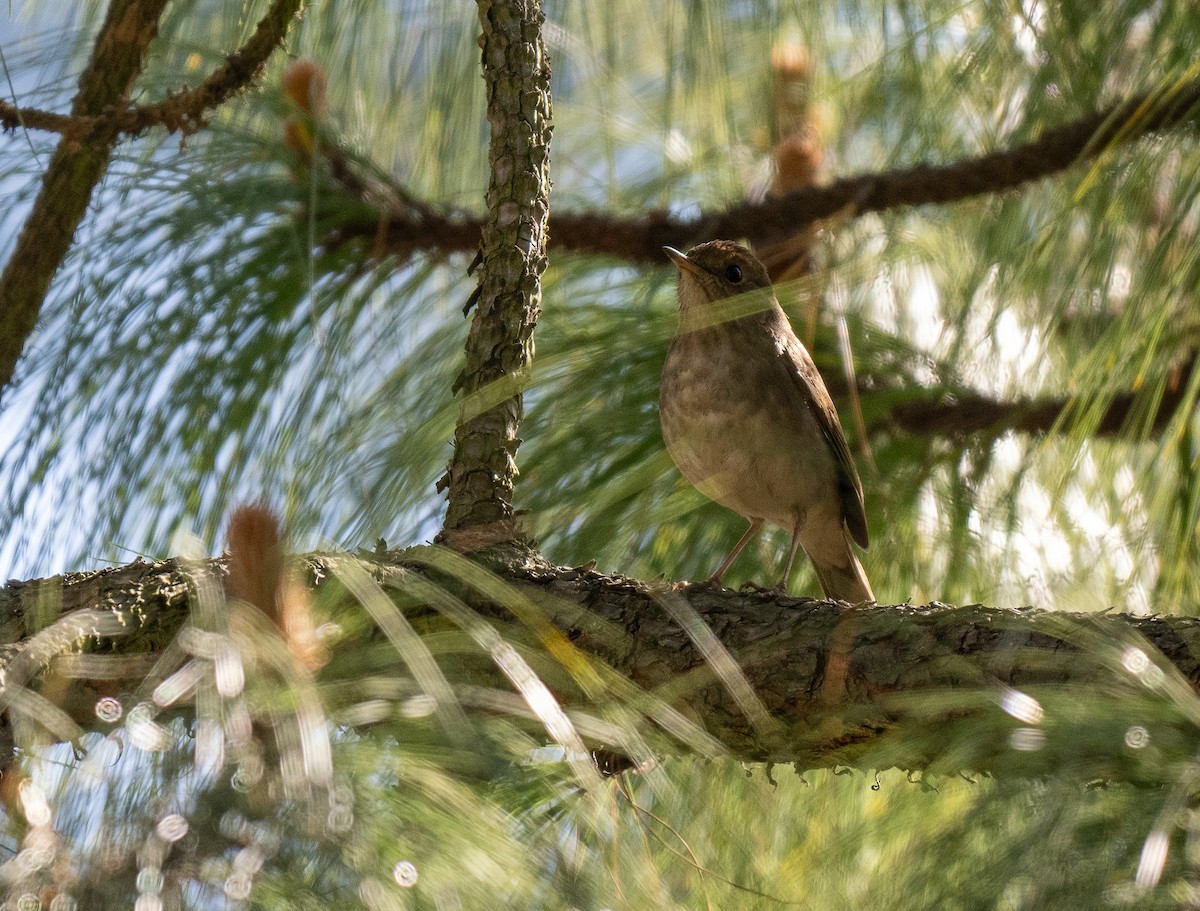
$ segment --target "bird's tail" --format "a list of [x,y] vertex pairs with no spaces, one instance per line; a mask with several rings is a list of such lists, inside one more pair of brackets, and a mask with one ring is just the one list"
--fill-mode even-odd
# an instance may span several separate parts
[[862,566],[847,541],[843,537],[844,551],[840,556],[841,560],[837,562],[819,560],[810,555],[814,569],[825,595],[828,599],[845,601],[854,604],[876,599]]

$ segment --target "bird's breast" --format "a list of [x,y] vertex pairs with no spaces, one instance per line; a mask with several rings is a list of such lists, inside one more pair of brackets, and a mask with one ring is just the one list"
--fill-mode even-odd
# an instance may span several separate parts
[[811,507],[837,498],[836,465],[806,400],[765,333],[761,346],[717,332],[699,331],[676,336],[667,355],[661,387],[660,416],[666,447],[684,476],[706,496],[747,517],[760,518],[785,527],[801,520]]

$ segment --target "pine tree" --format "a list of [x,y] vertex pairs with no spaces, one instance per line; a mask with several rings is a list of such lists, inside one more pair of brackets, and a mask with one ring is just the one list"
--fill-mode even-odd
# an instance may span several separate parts
[[[8,235],[0,284],[0,560],[16,578],[117,564],[103,573],[10,584],[2,591],[5,847],[0,876],[12,907],[451,907],[1190,907],[1195,904],[1196,514],[1193,305],[1197,284],[1197,50],[1191,3],[990,4],[550,3],[486,0],[470,5],[113,0],[70,8],[42,3],[0,27],[8,100],[0,101],[0,191]],[[720,237],[748,240],[770,265],[780,298],[834,393],[863,479],[872,544],[864,564],[885,607],[865,608],[666,584],[705,576],[742,531],[741,521],[684,484],[663,449],[657,422],[658,375],[675,320],[674,271],[659,251]],[[787,542],[775,534],[742,555],[726,582],[774,580]],[[816,594],[807,567],[791,590]]]

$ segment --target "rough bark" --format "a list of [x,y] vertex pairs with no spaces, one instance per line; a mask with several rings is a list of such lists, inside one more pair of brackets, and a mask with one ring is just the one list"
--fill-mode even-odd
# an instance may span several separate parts
[[[760,592],[746,594],[691,585],[676,588],[547,564],[529,553],[494,568],[492,580],[521,598],[527,615],[515,623],[513,601],[481,596],[479,587],[427,569],[438,562],[439,548],[414,548],[377,563],[348,555],[312,555],[304,559],[313,580],[338,578],[350,562],[361,565],[398,597],[409,619],[433,616],[429,582],[467,604],[544,667],[552,667],[545,630],[558,630],[576,649],[698,724],[721,748],[747,760],[793,762],[805,768],[845,765],[948,769],[938,752],[939,734],[948,723],[974,724],[980,733],[951,759],[964,770],[1029,773],[1030,765],[1014,764],[1007,736],[1025,722],[1002,712],[1005,694],[1019,690],[1069,702],[1075,694],[1138,689],[1189,697],[1200,680],[1200,618],[1085,615],[938,604],[860,607]],[[164,650],[187,619],[198,572],[224,573],[220,560],[185,571],[171,562],[144,563],[47,580],[12,582],[0,592],[0,627],[5,643],[2,699],[15,661],[22,659],[28,671],[37,662],[22,654],[32,634],[63,614],[82,610],[101,635],[57,642],[58,653],[76,652],[84,645],[127,659],[121,665],[135,678]],[[89,681],[84,674],[53,698],[78,725],[95,725],[94,699],[121,686],[118,680]],[[508,687],[485,654],[444,668],[454,685]],[[562,673],[545,677],[564,706],[586,710],[590,701]],[[1119,751],[1092,764],[1100,774],[1121,775]],[[713,665],[714,642],[730,654],[741,674]],[[535,636],[528,614],[531,610],[549,625]],[[1071,759],[1077,766],[1093,758],[1082,751]],[[52,665],[41,642],[41,666]]]
[[[488,94],[487,115],[492,130],[489,157],[491,175],[486,199],[489,216],[483,229],[477,304],[466,344],[464,368],[455,388],[464,394],[462,413],[456,430],[454,452],[444,482],[449,499],[445,525],[446,541],[462,550],[514,536],[511,501],[524,384],[533,354],[533,335],[541,300],[540,276],[545,271],[548,215],[550,116],[550,70],[541,35],[542,13],[537,0],[478,0],[483,68]],[[457,533],[469,527],[477,531],[469,540]]]

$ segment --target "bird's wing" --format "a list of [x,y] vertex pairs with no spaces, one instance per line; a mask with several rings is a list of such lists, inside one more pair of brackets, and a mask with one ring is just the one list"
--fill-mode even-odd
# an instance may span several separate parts
[[861,481],[851,454],[834,404],[812,358],[786,322],[786,316],[780,311],[786,331],[779,331],[784,355],[788,362],[789,373],[802,397],[810,407],[825,440],[835,457],[838,469],[839,496],[846,526],[855,542],[865,549],[868,545],[868,534]]

